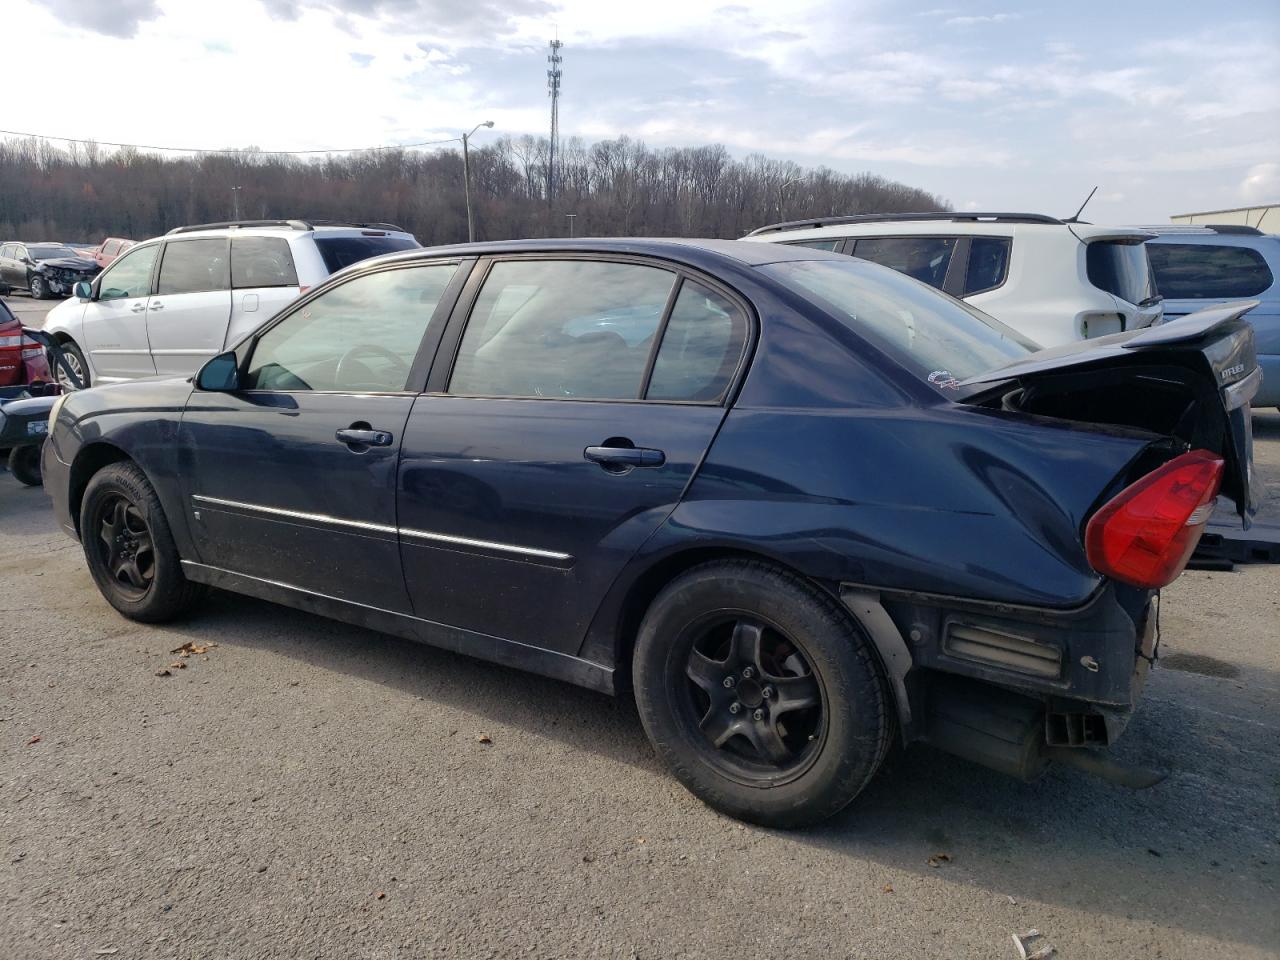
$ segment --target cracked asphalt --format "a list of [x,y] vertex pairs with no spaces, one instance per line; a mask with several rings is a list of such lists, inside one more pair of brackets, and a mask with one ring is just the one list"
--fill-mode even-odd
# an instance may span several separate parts
[[[872,785],[842,816],[818,829],[787,834],[743,825],[707,810],[658,768],[630,703],[263,603],[219,594],[188,621],[160,628],[135,625],[114,614],[93,588],[78,547],[55,527],[44,494],[0,475],[0,958],[169,958],[684,957],[1016,958],[1011,934],[1037,928],[1062,958],[1280,957],[1280,567],[1187,573],[1164,594],[1162,663],[1117,754],[1170,767],[1168,781],[1134,793],[1060,768],[1023,785],[924,747],[895,752]],[[1280,517],[1280,413],[1257,415],[1258,464],[1272,485],[1271,513]],[[209,648],[184,658],[169,652],[188,642]]]

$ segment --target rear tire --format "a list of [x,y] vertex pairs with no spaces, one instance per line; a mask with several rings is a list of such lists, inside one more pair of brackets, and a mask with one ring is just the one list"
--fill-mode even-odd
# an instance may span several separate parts
[[667,586],[653,601],[641,625],[633,660],[636,701],[645,729],[659,755],[688,790],[714,808],[734,817],[772,827],[795,827],[818,823],[844,808],[870,781],[887,751],[892,729],[888,691],[867,637],[845,610],[806,580],[763,562],[739,560],[708,563],[691,569]]
[[22,483],[29,486],[42,486],[42,477],[40,461],[41,447],[35,444],[28,444],[23,446],[13,448],[9,453],[8,462],[8,467],[13,476]]
[[105,599],[123,615],[139,622],[164,622],[187,611],[205,594],[204,586],[188,581],[182,572],[180,559],[158,496],[140,468],[129,462],[116,462],[105,467],[91,478],[84,493],[80,516],[80,534],[89,570]]

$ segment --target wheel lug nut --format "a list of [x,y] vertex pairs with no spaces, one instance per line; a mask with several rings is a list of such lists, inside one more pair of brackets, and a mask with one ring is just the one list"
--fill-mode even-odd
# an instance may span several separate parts
[[735,702],[730,704],[729,709],[730,714],[736,714],[740,712],[741,708],[741,703]]
[[763,719],[763,710],[758,709],[753,712],[753,720],[759,721]]
[[754,672],[753,668],[749,666],[743,669],[742,674],[745,679],[749,679],[754,676]]
[[731,688],[735,685],[735,681],[732,675],[724,678],[723,682],[723,686],[727,688]]
[[774,689],[770,686],[765,686],[762,691],[762,696],[766,699],[771,699],[774,695]]

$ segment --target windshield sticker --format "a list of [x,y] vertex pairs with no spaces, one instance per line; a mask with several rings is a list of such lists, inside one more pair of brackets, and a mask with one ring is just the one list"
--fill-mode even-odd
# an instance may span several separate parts
[[958,390],[961,386],[960,381],[953,377],[949,371],[945,370],[938,370],[929,374],[928,378],[928,382],[942,389]]

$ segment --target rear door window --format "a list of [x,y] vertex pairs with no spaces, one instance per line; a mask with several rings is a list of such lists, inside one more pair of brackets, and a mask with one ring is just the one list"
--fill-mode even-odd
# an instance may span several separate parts
[[314,241],[329,272],[333,273],[349,265],[383,254],[417,248],[418,244],[410,238],[387,236],[322,237],[317,236]]
[[971,236],[962,297],[997,288],[1002,285],[1007,277],[1012,242],[1010,238]]
[[664,331],[646,395],[649,400],[668,401],[713,402],[722,398],[732,379],[744,349],[747,335],[747,321],[741,310],[728,298],[700,283],[686,279],[683,283]]
[[937,288],[942,288],[958,237],[888,237],[884,238],[858,238],[854,256],[886,266]]
[[1258,251],[1245,247],[1204,244],[1149,243],[1147,248],[1158,292],[1169,299],[1228,299],[1252,297],[1267,291],[1274,282],[1274,277],[1263,256]]
[[157,295],[171,295],[228,290],[228,252],[226,239],[196,239],[183,241],[170,241],[166,243],[157,286]]
[[232,286],[237,289],[250,288],[290,287],[299,285],[293,258],[287,240],[276,237],[236,237],[231,240],[231,274]]
[[576,399],[640,399],[648,359],[676,277],[671,271],[641,264],[579,260],[497,261],[486,278],[463,334],[448,392],[471,396]]
[[1146,244],[1106,240],[1097,240],[1086,244],[1086,267],[1089,281],[1093,286],[1136,306],[1154,295],[1154,288]]

